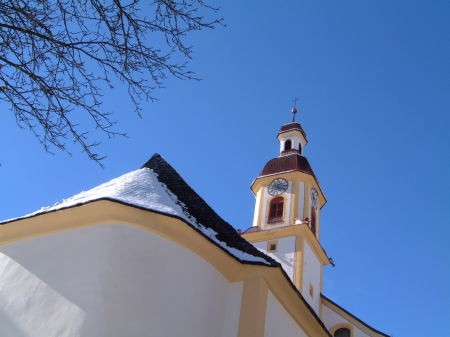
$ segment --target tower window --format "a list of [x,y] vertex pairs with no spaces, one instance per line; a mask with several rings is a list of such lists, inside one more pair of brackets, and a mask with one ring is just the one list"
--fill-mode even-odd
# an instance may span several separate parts
[[267,245],[267,252],[275,252],[277,251],[278,241],[276,240],[272,241],[269,241]]
[[299,144],[299,154],[303,153],[302,152],[302,146],[300,142]]
[[351,337],[351,333],[350,329],[346,328],[340,328],[336,330],[333,335],[335,337]]
[[310,228],[313,234],[316,235],[316,211],[314,207],[312,207],[311,210],[311,215]]
[[277,198],[273,198],[270,202],[269,218],[268,223],[273,223],[282,221],[283,217],[284,198],[282,197],[275,197]]
[[285,152],[287,150],[291,150],[292,146],[292,142],[289,138],[288,140],[286,140],[284,147]]

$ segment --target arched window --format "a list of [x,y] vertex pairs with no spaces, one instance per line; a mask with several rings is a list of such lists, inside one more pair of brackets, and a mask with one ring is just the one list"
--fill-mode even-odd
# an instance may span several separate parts
[[278,222],[282,221],[283,217],[283,213],[284,199],[283,197],[275,197],[277,198],[273,198],[270,202],[269,217],[268,222],[271,223]]
[[300,142],[299,145],[299,154],[302,154],[302,147]]
[[284,151],[291,150],[292,146],[292,141],[289,139],[285,141],[284,150]]
[[333,335],[335,337],[351,337],[351,333],[350,329],[346,328],[340,328],[336,330]]
[[313,234],[316,235],[316,211],[314,207],[312,207],[311,210],[311,216],[310,227]]

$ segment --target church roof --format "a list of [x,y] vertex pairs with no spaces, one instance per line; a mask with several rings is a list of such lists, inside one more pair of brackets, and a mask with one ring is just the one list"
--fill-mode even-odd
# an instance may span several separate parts
[[341,310],[346,314],[350,316],[350,317],[354,319],[361,324],[381,336],[388,337],[392,337],[374,328],[351,313],[321,293],[321,295],[320,295],[322,299],[323,300],[327,301],[336,307]]
[[306,140],[306,134],[300,124],[296,122],[292,122],[281,126],[279,134],[293,130],[296,130],[300,131],[305,138]]
[[259,258],[264,259],[264,263],[276,266],[280,265],[276,261],[261,252],[246,240],[242,238],[234,228],[217,214],[182,178],[160,155],[156,154],[143,166],[153,170],[158,176],[159,181],[167,186],[173,194],[177,196],[179,202],[183,204],[185,211],[197,221],[216,233],[216,239],[227,244],[228,248],[235,249]]
[[42,208],[35,212],[19,218],[0,221],[0,225],[39,215],[79,206],[99,200],[109,200],[134,207],[167,215],[180,219],[218,246],[243,263],[258,264],[270,266],[280,266],[277,262],[257,249],[239,235],[233,227],[219,216],[184,180],[159,154],[155,154],[139,169],[125,174],[110,181],[76,195],[52,206]]
[[315,176],[313,171],[306,158],[298,154],[293,153],[295,154],[291,154],[274,158],[269,161],[264,167],[260,174],[262,176],[284,172],[291,171],[299,171]]

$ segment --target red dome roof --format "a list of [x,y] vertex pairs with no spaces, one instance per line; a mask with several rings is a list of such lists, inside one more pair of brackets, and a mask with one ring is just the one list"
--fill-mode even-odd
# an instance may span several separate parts
[[315,176],[313,171],[306,158],[300,155],[296,154],[289,154],[291,155],[282,156],[275,158],[271,159],[264,167],[259,176],[261,176],[279,173],[289,171],[299,171]]

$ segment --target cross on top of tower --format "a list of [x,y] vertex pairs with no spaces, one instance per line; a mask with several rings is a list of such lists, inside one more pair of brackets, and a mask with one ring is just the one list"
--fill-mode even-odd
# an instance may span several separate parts
[[295,122],[295,116],[298,111],[296,107],[297,103],[299,99],[296,96],[293,100],[293,109],[292,107],[291,111],[293,115],[292,122]]

